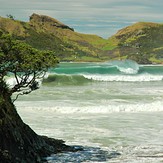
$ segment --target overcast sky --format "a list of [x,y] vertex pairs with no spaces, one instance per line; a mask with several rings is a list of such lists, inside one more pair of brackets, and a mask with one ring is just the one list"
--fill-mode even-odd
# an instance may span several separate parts
[[74,28],[76,32],[96,34],[106,38],[116,33],[116,31],[124,27],[132,24],[139,21],[158,22],[163,22],[163,0],[43,0],[0,0],[0,15],[5,17],[8,13],[16,17],[14,18],[24,21],[29,21],[29,16],[33,13],[41,14],[50,16],[57,19],[65,24],[69,25],[69,26]]

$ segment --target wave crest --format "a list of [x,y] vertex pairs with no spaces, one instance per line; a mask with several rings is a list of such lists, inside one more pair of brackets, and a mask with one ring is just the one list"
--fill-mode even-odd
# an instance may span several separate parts
[[[154,101],[156,102],[148,103],[128,104],[113,105],[93,106],[84,107],[80,107],[74,106],[76,107],[66,106],[68,107],[64,106],[44,106],[44,104],[40,107],[40,101],[38,105],[39,106],[32,104],[35,106],[31,106],[26,101],[25,109],[29,111],[29,110],[38,112],[39,111],[48,112],[52,112],[64,114],[72,114],[76,113],[85,114],[100,114],[125,112],[130,112],[128,113],[137,112],[158,112],[163,111],[163,106],[162,108],[163,102],[161,101]],[[20,106],[17,108],[21,108],[21,106],[22,102],[17,102],[17,106]],[[44,103],[46,102],[42,102]],[[37,104],[36,102],[35,104]],[[52,103],[51,105],[53,105]]]
[[119,71],[124,73],[127,74],[137,74],[139,70],[139,66],[135,61],[131,60],[124,60],[118,61],[119,60],[110,62],[111,65],[116,67]]
[[131,75],[116,75],[98,74],[81,74],[77,75],[57,74],[51,74],[45,79],[42,82],[43,85],[51,85],[49,86],[58,85],[81,85],[86,84],[92,82],[141,82],[162,81],[163,79],[163,75],[154,75],[146,73],[147,74]]
[[103,75],[97,74],[95,75],[84,75],[85,78],[90,79],[97,81],[110,82],[114,81],[121,82],[143,82],[158,81],[162,81],[163,79],[163,75],[152,75],[148,74],[134,75],[135,76],[131,75]]
[[48,75],[45,79],[44,78],[42,83],[44,84],[48,84],[61,85],[74,85],[83,84],[89,82],[91,80],[93,79],[90,79],[86,78],[82,75],[74,75],[60,74],[61,75],[55,74],[52,74]]

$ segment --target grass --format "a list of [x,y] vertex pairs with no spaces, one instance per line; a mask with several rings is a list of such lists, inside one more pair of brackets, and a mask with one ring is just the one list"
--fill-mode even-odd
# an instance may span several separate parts
[[122,29],[123,30],[119,30],[116,35],[116,36],[120,35],[124,35],[128,33],[133,33],[138,30],[141,30],[147,28],[149,29],[150,28],[162,26],[163,24],[148,22],[140,22],[136,23],[132,25]]
[[163,59],[156,59],[155,57],[151,57],[149,60],[153,63],[158,64],[163,64]]
[[[8,18],[4,18],[0,17],[0,27],[3,31],[7,31],[12,34],[17,36],[17,38],[29,44],[35,48],[42,50],[50,50],[54,51],[58,58],[59,57],[61,61],[81,61],[90,62],[90,61],[94,62],[102,61],[119,58],[118,46],[122,43],[122,45],[131,45],[131,48],[127,48],[121,49],[124,56],[132,57],[136,55],[134,48],[136,47],[135,44],[141,45],[141,54],[147,54],[154,53],[154,57],[149,58],[153,62],[162,62],[162,60],[156,59],[162,55],[163,45],[163,24],[154,23],[146,22],[140,22],[127,27],[119,31],[113,36],[108,39],[105,39],[96,35],[88,34],[84,34],[73,31],[69,29],[65,29],[53,26],[54,22],[40,22],[40,20],[36,20],[32,22],[23,22],[16,20],[12,20]],[[54,19],[55,22],[58,21]],[[97,57],[100,56],[100,58]]]

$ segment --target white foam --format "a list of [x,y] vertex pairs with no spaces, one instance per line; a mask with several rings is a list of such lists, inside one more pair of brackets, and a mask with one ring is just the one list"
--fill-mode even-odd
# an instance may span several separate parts
[[11,87],[15,85],[16,85],[16,79],[11,77],[12,78],[7,78],[6,81],[7,85],[9,85]]
[[[10,78],[6,78],[6,82],[9,87],[12,87],[16,85],[17,83],[17,82],[15,78],[16,77],[8,77]],[[39,87],[41,85],[42,81],[41,79],[37,79],[35,80],[39,83]],[[32,77],[31,75],[28,80],[29,82],[32,78]],[[22,79],[18,78],[19,81],[22,81],[20,80]]]
[[104,81],[108,82],[106,81],[110,82],[112,81],[127,82],[140,82],[155,81],[162,81],[163,79],[163,75],[154,75],[148,74],[132,75],[108,75],[92,74],[83,74],[84,77],[88,79],[91,79],[97,81]]
[[135,61],[131,60],[114,60],[116,61],[112,61],[111,63],[114,67],[115,65],[117,69],[122,72],[126,74],[137,74],[139,70],[139,66]]
[[119,70],[120,71],[126,74],[137,74],[139,69],[135,69],[137,70],[130,68],[125,68],[117,67]]
[[35,105],[33,102],[33,106],[30,106],[30,104],[26,102],[17,102],[17,104],[16,104],[18,108],[22,108],[27,110],[45,112],[52,112],[64,114],[72,114],[76,113],[85,114],[104,114],[108,113],[125,112],[158,112],[163,111],[163,102],[159,101],[155,101],[157,102],[147,103],[129,104],[120,104],[118,105],[114,104],[99,106],[98,105],[92,106],[81,107],[77,106],[67,106],[69,107],[63,106],[43,106],[40,101],[38,104],[36,101]]

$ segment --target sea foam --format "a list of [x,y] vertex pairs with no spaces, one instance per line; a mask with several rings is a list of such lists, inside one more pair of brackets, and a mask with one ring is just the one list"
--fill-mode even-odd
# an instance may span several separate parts
[[[17,83],[16,78],[11,76],[11,77],[6,78],[6,82],[9,87],[12,87],[16,85]],[[38,81],[39,87],[41,85],[42,81],[41,79],[36,79],[37,83]],[[31,79],[32,81],[33,76],[32,77],[31,75],[27,81],[28,83]],[[19,77],[18,79],[19,83],[21,80]]]
[[[114,104],[104,105],[86,106],[84,107],[72,106],[65,107],[67,106],[51,106],[53,105],[46,106],[42,105],[40,101],[39,102],[37,106],[37,102],[31,106],[30,107],[30,102],[25,104],[24,102],[17,102],[16,104],[21,111],[21,109],[23,105],[23,110],[25,109],[29,111],[30,109],[32,112],[36,112],[38,113],[43,111],[44,112],[52,112],[62,114],[72,114],[76,113],[85,114],[101,114],[114,113],[127,112],[131,113],[138,112],[158,112],[163,111],[163,102],[159,101],[157,101],[150,103],[124,104],[118,104],[120,105]],[[45,103],[44,101],[43,103]]]
[[106,81],[111,82],[111,81],[124,82],[140,82],[155,81],[162,81],[163,79],[163,75],[154,75],[148,74],[132,75],[109,75],[93,74],[83,74],[83,75],[85,78],[97,81],[101,81],[108,82]]
[[117,60],[110,62],[111,65],[116,67],[119,71],[124,73],[127,74],[137,74],[139,70],[139,66],[135,61],[131,60]]

